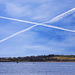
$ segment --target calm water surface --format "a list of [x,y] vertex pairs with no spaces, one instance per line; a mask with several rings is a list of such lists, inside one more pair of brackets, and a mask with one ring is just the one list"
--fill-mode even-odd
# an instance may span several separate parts
[[30,62],[18,62],[20,63],[12,62],[0,62],[0,75],[75,75],[75,63],[73,62],[34,62],[36,63]]

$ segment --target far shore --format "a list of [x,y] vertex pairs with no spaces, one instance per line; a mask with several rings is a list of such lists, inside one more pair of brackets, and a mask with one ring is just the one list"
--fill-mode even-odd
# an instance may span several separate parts
[[21,62],[34,62],[32,63],[37,62],[75,62],[75,55],[60,55],[48,54],[50,55],[45,55],[33,56],[19,57],[0,57],[0,62],[18,62],[16,63]]

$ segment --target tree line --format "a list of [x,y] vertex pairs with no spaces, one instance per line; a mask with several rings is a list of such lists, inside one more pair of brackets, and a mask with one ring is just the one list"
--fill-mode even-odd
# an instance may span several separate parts
[[45,55],[33,56],[19,57],[0,57],[0,62],[71,62],[69,61],[75,62],[75,55],[60,55],[48,54],[50,55]]

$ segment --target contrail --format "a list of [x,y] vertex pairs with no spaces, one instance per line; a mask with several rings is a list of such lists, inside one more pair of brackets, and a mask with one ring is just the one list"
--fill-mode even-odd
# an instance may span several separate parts
[[52,28],[58,29],[71,32],[75,32],[75,30],[71,30],[67,29],[54,26],[44,24],[41,26],[44,26]]
[[64,17],[75,12],[75,8],[74,8],[70,10],[57,16],[50,20],[51,21],[43,22],[46,23],[51,23],[56,22],[60,20]]
[[11,20],[18,21],[19,22],[23,22],[33,24],[37,24],[38,26],[38,23],[34,22],[27,21],[18,19],[11,18],[0,16],[0,18]]
[[54,28],[67,31],[71,32],[75,32],[74,30],[70,30],[58,27],[56,27],[48,25],[42,24],[44,25],[34,25],[30,27],[28,27],[28,28],[15,33],[16,34],[12,34],[12,35],[5,38],[1,40],[0,41],[1,42],[2,42],[15,36],[26,31],[31,29],[36,26],[44,26],[52,28]]
[[42,23],[47,23],[53,20],[56,21],[57,18],[58,20],[57,21],[61,19],[61,17],[63,17],[67,15],[68,14],[72,13],[75,9],[75,8],[72,9],[58,16],[47,22],[39,23],[27,21],[16,19],[6,17],[0,16],[0,18],[2,18],[12,20],[22,22],[33,24],[36,24],[28,28],[15,33],[15,34],[12,35],[1,40],[0,41],[1,42],[2,42],[10,38],[15,36],[28,30],[34,27],[39,25],[49,27],[58,29],[71,32],[75,32],[75,30],[71,30],[63,28],[50,25],[44,24]]
[[0,41],[1,42],[2,42],[15,36],[26,31],[31,29],[36,26],[38,25],[34,25],[25,29],[15,33],[12,35],[1,40]]
[[[45,22],[42,23],[45,23],[54,22],[58,21],[64,17],[74,12],[75,12],[75,8],[74,8],[70,10],[57,16],[49,21]],[[12,20],[22,22],[34,24],[38,24],[39,23],[27,21],[18,19],[11,18],[0,16],[0,18]]]
[[0,18],[9,19],[9,20],[13,20],[21,22],[29,23],[32,24],[45,26],[58,29],[67,31],[74,32],[75,32],[74,30],[71,30],[59,27],[46,24],[33,22],[27,21],[16,19],[5,17],[0,16]]

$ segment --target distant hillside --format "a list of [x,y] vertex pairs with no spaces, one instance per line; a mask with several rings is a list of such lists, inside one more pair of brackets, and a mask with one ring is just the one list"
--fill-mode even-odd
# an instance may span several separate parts
[[75,55],[57,55],[52,54],[48,55],[43,55],[37,56],[33,56],[19,57],[14,57],[12,58],[10,57],[6,58],[8,57],[4,58],[0,58],[0,62],[75,62]]

